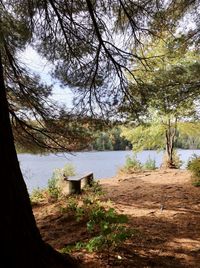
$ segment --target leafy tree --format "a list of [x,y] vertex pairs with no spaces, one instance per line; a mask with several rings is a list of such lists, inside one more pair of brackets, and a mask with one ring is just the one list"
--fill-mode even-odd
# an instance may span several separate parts
[[[198,129],[198,123],[187,123],[183,121],[193,120],[197,117],[198,111],[197,105],[200,95],[200,59],[198,54],[188,48],[185,38],[181,37],[174,40],[163,41],[159,40],[149,46],[144,52],[148,58],[147,65],[143,66],[139,63],[136,67],[135,76],[139,83],[131,82],[129,89],[135,97],[136,94],[142,103],[144,95],[138,95],[142,92],[146,92],[146,96],[151,96],[148,101],[145,101],[146,105],[146,116],[142,118],[145,124],[142,126],[136,127],[133,131],[124,129],[123,135],[134,144],[135,149],[154,148],[161,148],[166,147],[166,151],[168,158],[168,167],[174,167],[173,159],[175,142],[178,134],[182,134],[189,124],[195,132]],[[150,57],[154,55],[161,55],[158,57]]]
[[175,163],[174,163],[176,155],[174,153],[177,137],[180,139],[186,135],[190,135],[194,137],[198,137],[200,132],[200,122],[177,122],[176,118],[168,117],[161,116],[157,114],[152,120],[145,124],[133,127],[122,127],[122,136],[124,137],[132,143],[132,147],[135,152],[143,150],[149,150],[153,149],[160,150],[166,149],[168,167],[171,168],[175,167]]
[[[156,34],[155,26],[161,19],[166,9],[166,17],[173,15],[174,0],[170,5],[165,5],[164,1],[109,1],[98,0],[100,1],[82,0],[78,1],[56,0],[31,1],[27,0],[0,0],[0,7],[0,139],[1,187],[0,201],[2,217],[1,222],[1,242],[3,246],[1,252],[1,261],[5,267],[67,267],[72,267],[76,266],[69,257],[65,258],[43,242],[34,218],[28,194],[19,165],[14,144],[14,138],[11,125],[12,120],[14,134],[19,130],[20,139],[26,142],[33,141],[39,146],[49,146],[53,149],[57,149],[62,146],[57,130],[61,130],[62,136],[68,138],[68,143],[78,141],[79,132],[69,124],[67,130],[57,125],[64,116],[70,120],[71,116],[62,110],[58,112],[54,105],[49,102],[48,97],[51,93],[51,88],[41,84],[39,80],[35,75],[31,75],[20,63],[18,56],[18,52],[24,49],[27,45],[31,44],[44,56],[55,65],[54,75],[62,81],[63,85],[70,84],[75,87],[79,97],[75,100],[76,108],[74,114],[94,114],[100,111],[107,111],[112,107],[115,113],[119,102],[130,95],[126,90],[127,82],[125,72],[129,62],[142,57],[127,50],[131,43],[141,47],[140,37],[144,37],[148,34]],[[189,5],[184,1],[179,2],[185,6],[184,10],[180,8],[177,17],[181,17],[189,7],[199,1],[193,1]],[[119,36],[127,42],[116,42]],[[36,120],[38,124],[30,124],[32,117]],[[132,98],[130,103],[137,104],[137,99]],[[163,27],[170,26],[163,22]],[[39,139],[44,135],[47,139]],[[72,116],[72,126],[74,121]]]

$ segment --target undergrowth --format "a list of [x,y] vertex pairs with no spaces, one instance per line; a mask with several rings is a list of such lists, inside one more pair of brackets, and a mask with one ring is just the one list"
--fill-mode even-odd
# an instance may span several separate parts
[[67,216],[74,217],[74,221],[79,222],[81,225],[85,223],[85,229],[88,235],[88,240],[80,241],[72,245],[68,245],[60,251],[64,253],[83,249],[89,252],[113,249],[120,244],[121,245],[125,240],[133,235],[135,231],[134,231],[128,227],[128,217],[123,214],[119,214],[112,206],[111,201],[105,201],[101,198],[104,194],[101,186],[97,181],[92,182],[92,185],[84,188],[81,195],[62,196],[60,190],[57,186],[57,181],[60,173],[56,172],[48,182],[48,187],[45,193],[38,189],[33,192],[32,199],[38,201],[43,200],[46,195],[46,198],[52,197],[55,203],[59,197],[59,204],[61,201],[60,209],[60,213]]
[[[61,251],[64,253],[68,253],[72,251],[83,249],[87,250],[89,252],[104,250],[108,250],[117,246],[122,243],[133,235],[134,231],[127,227],[128,219],[126,215],[122,214],[118,214],[114,208],[112,208],[109,202],[104,202],[100,200],[100,195],[102,194],[102,190],[100,191],[101,185],[95,183],[94,188],[84,192],[86,193],[81,197],[75,196],[67,198],[67,203],[66,207],[62,208],[62,212],[64,212],[73,215],[75,220],[78,222],[82,221],[86,223],[85,224],[86,230],[90,238],[86,241],[79,241],[78,243],[64,247]],[[98,193],[95,192],[98,186]]]
[[121,168],[119,169],[119,173],[124,173],[131,174],[135,172],[146,170],[155,170],[156,168],[156,163],[154,159],[151,159],[150,156],[144,164],[143,164],[138,160],[136,154],[131,155],[133,156],[127,156],[126,158],[125,165]]
[[31,203],[32,205],[36,205],[41,202],[46,198],[46,190],[45,190],[38,188],[36,189],[34,189],[31,194],[30,197]]
[[50,197],[57,200],[62,194],[61,195],[61,190],[60,185],[62,185],[62,181],[64,181],[64,179],[70,176],[74,176],[76,174],[75,169],[75,168],[72,164],[68,163],[63,168],[59,168],[55,169],[51,178],[51,179],[48,180],[48,190]]
[[191,175],[192,179],[192,184],[197,187],[200,187],[200,156],[199,156],[195,154],[193,154],[191,158],[189,160],[187,165],[187,169],[191,172],[192,176]]

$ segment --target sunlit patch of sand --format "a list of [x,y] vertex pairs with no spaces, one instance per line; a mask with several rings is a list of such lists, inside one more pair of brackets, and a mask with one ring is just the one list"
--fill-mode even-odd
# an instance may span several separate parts
[[[198,240],[187,238],[174,238],[173,240],[166,243],[166,246],[170,248],[181,249],[183,249],[195,252],[199,251],[200,253],[200,240]],[[200,234],[199,235],[200,237]]]

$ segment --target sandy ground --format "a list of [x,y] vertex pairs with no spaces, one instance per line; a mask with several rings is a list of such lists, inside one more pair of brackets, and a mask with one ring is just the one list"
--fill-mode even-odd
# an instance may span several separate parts
[[[181,170],[160,170],[156,171],[147,171],[143,173],[136,173],[132,175],[121,176],[103,180],[99,180],[105,193],[104,199],[111,200],[113,206],[121,213],[127,214],[129,218],[129,226],[137,230],[136,235],[114,251],[95,254],[90,254],[82,251],[75,254],[80,260],[83,267],[93,268],[120,267],[168,267],[172,268],[177,267],[191,267],[200,268],[200,189],[191,185],[189,172]],[[59,249],[68,244],[87,238],[87,234],[83,223],[78,223],[66,215],[61,215],[58,208],[58,204],[44,204],[33,209],[44,240],[56,248]]]

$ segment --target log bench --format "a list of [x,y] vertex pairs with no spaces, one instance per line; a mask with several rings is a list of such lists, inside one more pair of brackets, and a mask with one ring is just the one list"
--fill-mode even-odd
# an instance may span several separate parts
[[68,188],[67,191],[69,195],[72,194],[79,194],[81,193],[81,189],[87,186],[91,187],[94,178],[93,173],[90,173],[80,176],[69,177],[64,179],[67,184]]

